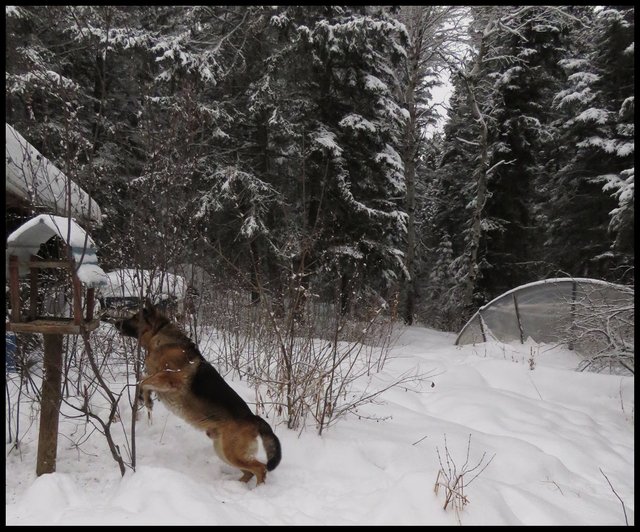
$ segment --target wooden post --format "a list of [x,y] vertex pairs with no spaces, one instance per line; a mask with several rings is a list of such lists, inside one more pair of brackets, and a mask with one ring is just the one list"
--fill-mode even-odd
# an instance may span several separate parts
[[[31,320],[35,319],[37,315],[38,281],[38,269],[30,265],[30,299],[29,316]],[[30,259],[32,262],[37,260],[37,257],[32,255]]]
[[93,287],[87,289],[86,300],[87,309],[86,312],[86,321],[89,322],[93,319],[93,315],[95,299],[95,290]]
[[71,268],[72,285],[73,313],[73,320],[74,324],[79,325],[83,322],[82,309],[82,286],[79,279],[75,267],[74,263]]
[[577,282],[574,280],[572,283],[572,292],[570,310],[571,321],[569,339],[567,346],[569,350],[574,350],[574,344],[573,340],[575,336],[576,322],[576,311],[577,289]]
[[20,323],[20,306],[19,283],[19,270],[18,257],[15,255],[10,255],[9,260],[10,288],[11,316],[11,321],[15,323]]
[[61,401],[62,357],[63,335],[59,334],[43,334],[44,340],[44,374],[42,387],[41,406],[36,472],[37,476],[48,473],[54,473],[56,468],[59,410]]
[[519,330],[521,344],[524,344],[524,331],[520,314],[517,299],[515,293],[512,294],[512,295],[515,311],[516,318]]

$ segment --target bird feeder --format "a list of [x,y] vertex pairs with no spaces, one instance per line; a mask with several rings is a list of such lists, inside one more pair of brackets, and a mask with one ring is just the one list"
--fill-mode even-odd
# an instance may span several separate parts
[[[8,275],[11,310],[7,329],[14,332],[52,334],[80,334],[84,331],[94,330],[99,324],[99,320],[93,316],[96,287],[107,285],[107,277],[98,264],[95,244],[86,232],[72,219],[47,214],[43,214],[32,219],[21,226],[7,238]],[[39,283],[39,271],[45,269],[64,270],[70,290],[67,315],[45,315],[40,303],[46,298]],[[60,257],[52,260],[40,258],[38,254],[40,246],[56,236],[61,243]],[[28,305],[22,301],[20,294],[20,279],[27,277],[29,282]]]
[[[63,335],[85,334],[98,327],[100,319],[93,316],[95,288],[107,284],[107,277],[98,264],[95,244],[86,232],[71,218],[44,214],[31,219],[8,236],[7,243],[7,263],[11,311],[6,326],[7,330],[19,333],[42,333],[44,340],[43,380],[41,400],[41,408],[36,475],[55,472],[56,462],[59,410],[61,398]],[[60,273],[65,294],[70,294],[69,300],[64,306],[61,315],[46,314],[43,303],[47,295],[41,289],[42,269],[51,269]],[[38,256],[41,246],[57,240],[59,245],[54,258]],[[20,278],[28,278],[28,295],[21,297]]]

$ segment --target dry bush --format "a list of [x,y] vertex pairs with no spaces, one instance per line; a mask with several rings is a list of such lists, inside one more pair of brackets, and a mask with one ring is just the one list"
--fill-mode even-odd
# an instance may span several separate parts
[[581,371],[587,370],[596,372],[609,371],[609,373],[634,373],[634,287],[626,287],[612,296],[602,289],[596,289],[589,293],[583,294],[576,302],[572,302],[572,323],[562,335],[562,342],[582,353],[588,353],[578,368]]
[[262,413],[286,418],[288,428],[299,429],[311,421],[320,433],[346,413],[356,411],[361,405],[372,402],[385,390],[393,386],[419,379],[418,375],[406,373],[381,389],[361,389],[361,384],[383,370],[393,338],[395,304],[388,308],[382,306],[360,307],[357,314],[343,315],[337,302],[322,302],[310,289],[301,287],[289,293],[294,295],[305,290],[303,306],[293,297],[288,297],[278,307],[265,291],[258,302],[252,301],[249,293],[239,287],[231,287],[227,284],[214,287],[206,296],[199,320],[215,329],[217,359],[214,363],[223,374],[229,373],[249,382],[255,390],[257,410]]
[[495,454],[485,463],[486,452],[483,453],[479,461],[474,466],[469,463],[470,455],[471,433],[469,436],[465,460],[462,466],[458,467],[449,451],[445,433],[444,438],[445,464],[443,463],[442,457],[438,448],[436,448],[440,467],[434,486],[434,491],[437,496],[441,486],[444,490],[445,500],[443,509],[450,507],[454,509],[459,523],[460,521],[460,513],[470,501],[465,493],[465,489],[487,468],[495,456]]

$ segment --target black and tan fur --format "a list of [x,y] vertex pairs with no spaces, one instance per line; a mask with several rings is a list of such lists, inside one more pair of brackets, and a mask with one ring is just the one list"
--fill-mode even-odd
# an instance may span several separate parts
[[[166,317],[158,312],[148,300],[143,309],[130,318],[116,321],[115,326],[123,335],[135,337],[147,351],[145,360],[146,374],[140,384],[145,403],[151,409],[151,392],[156,392],[158,397],[172,412],[204,432],[213,442],[214,449],[223,461],[242,470],[241,481],[248,482],[255,474],[258,484],[264,483],[267,471],[273,470],[281,461],[281,447],[279,441],[266,421],[252,413],[245,401],[228,385],[217,371],[203,357],[194,343],[175,325]],[[267,456],[267,462],[263,464],[256,456],[259,436],[262,440]]]

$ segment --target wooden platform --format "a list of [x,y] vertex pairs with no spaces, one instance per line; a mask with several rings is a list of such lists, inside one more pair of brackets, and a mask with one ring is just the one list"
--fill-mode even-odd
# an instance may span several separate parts
[[80,334],[84,331],[92,331],[98,327],[100,320],[96,319],[89,321],[85,321],[78,325],[74,323],[73,319],[65,318],[37,318],[33,320],[15,323],[16,322],[6,322],[6,330],[19,333],[65,334]]

